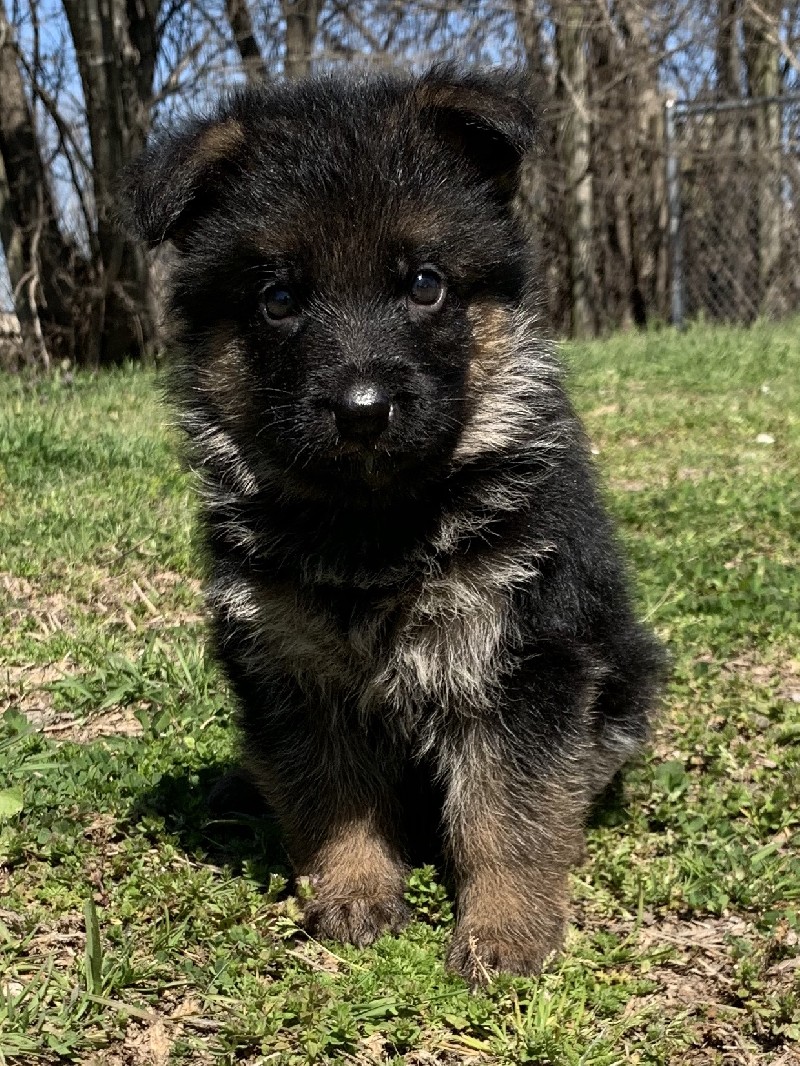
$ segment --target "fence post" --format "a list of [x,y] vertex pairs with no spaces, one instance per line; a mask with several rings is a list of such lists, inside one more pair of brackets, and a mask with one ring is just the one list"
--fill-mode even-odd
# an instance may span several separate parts
[[673,325],[680,329],[684,327],[684,285],[681,234],[681,214],[680,175],[675,124],[675,112],[676,100],[668,97],[665,102],[666,179],[667,183],[668,222],[671,310],[671,320]]

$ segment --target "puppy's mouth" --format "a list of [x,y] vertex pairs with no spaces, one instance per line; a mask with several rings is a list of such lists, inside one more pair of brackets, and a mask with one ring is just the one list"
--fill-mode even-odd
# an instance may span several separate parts
[[335,441],[332,445],[332,452],[337,457],[350,457],[356,461],[365,462],[373,462],[382,457],[387,460],[397,448],[391,446],[387,433],[378,436],[356,439],[345,436],[336,432]]
[[361,480],[371,487],[382,487],[388,484],[406,469],[414,465],[414,456],[397,451],[389,446],[387,441],[380,438],[367,441],[355,441],[339,437],[330,454],[338,474],[347,480]]
[[318,463],[312,474],[310,462],[304,472],[325,483],[332,488],[336,485],[360,485],[370,490],[383,489],[396,484],[417,471],[420,463],[420,457],[417,451],[403,447],[403,443],[387,432],[377,436],[360,439],[352,439],[339,434],[318,454]]
[[386,433],[381,433],[373,436],[355,437],[345,435],[337,431],[335,435],[335,442],[332,446],[333,453],[338,457],[351,457],[358,461],[372,461],[381,456],[387,458],[396,450],[390,443],[390,436]]

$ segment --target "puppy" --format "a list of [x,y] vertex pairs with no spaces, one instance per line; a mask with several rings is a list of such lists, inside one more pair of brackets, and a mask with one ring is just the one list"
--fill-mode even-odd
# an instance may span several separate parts
[[210,569],[207,591],[216,649],[237,697],[248,766],[281,823],[294,868],[313,887],[304,918],[314,935],[364,945],[407,921],[404,886],[416,845],[429,836],[440,841],[456,887],[458,920],[448,957],[449,967],[474,982],[494,970],[531,975],[563,938],[570,867],[581,854],[583,822],[592,800],[645,741],[663,659],[657,641],[634,619],[621,555],[595,486],[586,440],[563,388],[561,368],[541,329],[531,251],[512,209],[521,163],[536,139],[536,120],[521,76],[477,74],[439,67],[421,77],[327,78],[241,90],[215,112],[155,141],[127,177],[127,215],[133,231],[152,245],[170,240],[178,250],[169,314],[173,325],[171,389],[199,479]]

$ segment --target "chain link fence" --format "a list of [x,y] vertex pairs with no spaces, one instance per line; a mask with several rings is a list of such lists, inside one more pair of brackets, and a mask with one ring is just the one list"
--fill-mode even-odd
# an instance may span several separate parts
[[677,326],[694,319],[746,324],[760,317],[777,318],[800,312],[800,94],[763,99],[701,103],[677,101],[667,102],[665,127],[667,156],[671,305],[670,318]]

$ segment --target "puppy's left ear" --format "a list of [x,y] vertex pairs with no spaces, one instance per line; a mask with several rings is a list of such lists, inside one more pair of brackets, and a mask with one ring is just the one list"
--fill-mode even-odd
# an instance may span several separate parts
[[191,121],[180,131],[163,134],[150,143],[141,156],[123,173],[120,185],[120,218],[132,234],[153,247],[169,240],[182,250],[199,221],[213,209],[228,177],[242,162],[246,147],[245,131],[237,118],[224,116],[216,119],[199,119]]
[[528,78],[521,72],[459,73],[455,68],[446,65],[435,67],[420,80],[415,95],[422,119],[431,123],[437,136],[471,165],[481,180],[488,182],[504,201],[510,200],[518,189],[520,168],[525,155],[536,145],[538,134],[538,119],[532,103]]

